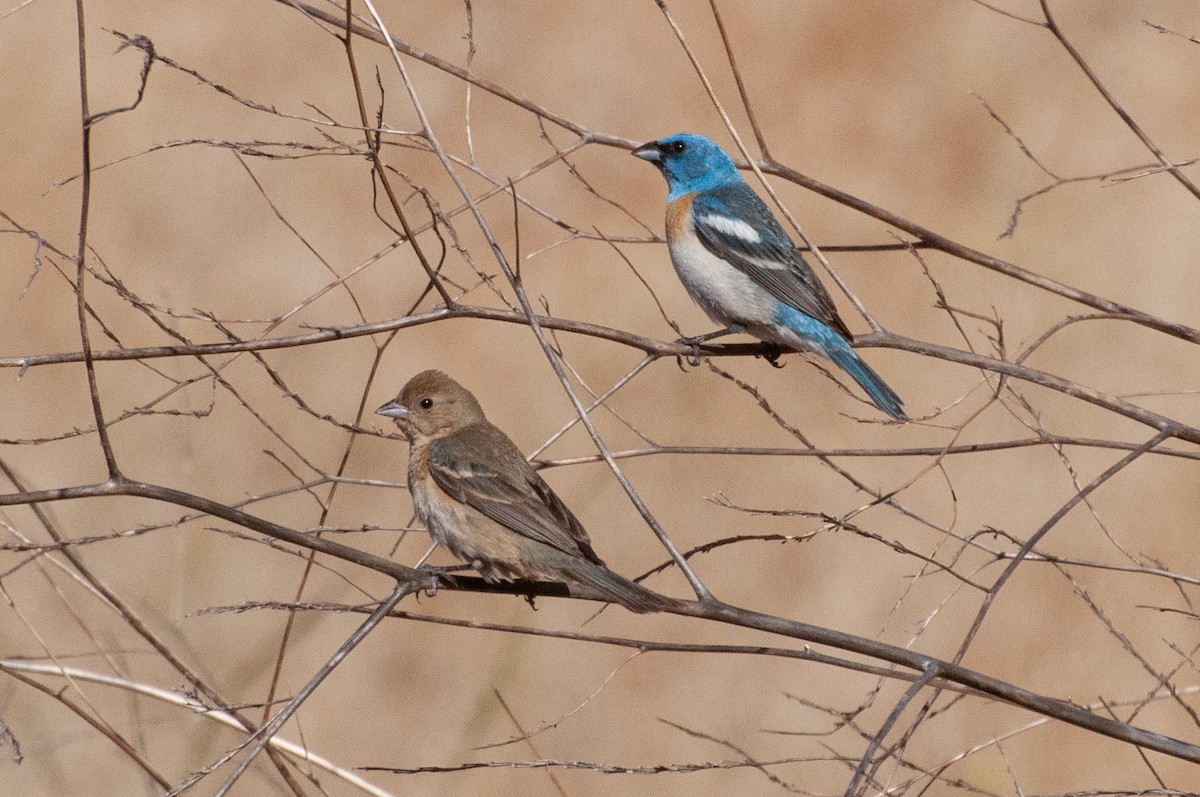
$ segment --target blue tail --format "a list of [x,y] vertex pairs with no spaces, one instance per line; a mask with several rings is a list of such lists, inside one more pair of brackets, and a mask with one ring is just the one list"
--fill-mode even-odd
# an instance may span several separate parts
[[849,345],[844,343],[840,346],[827,347],[825,352],[833,362],[845,371],[868,395],[878,408],[896,420],[907,421],[908,417],[904,411],[902,401],[890,386],[859,357]]
[[789,305],[779,302],[776,311],[775,322],[785,328],[779,331],[800,338],[804,344],[802,348],[822,354],[846,372],[867,394],[878,408],[896,420],[903,421],[909,420],[903,409],[903,402],[891,387],[860,358],[840,334],[823,323]]

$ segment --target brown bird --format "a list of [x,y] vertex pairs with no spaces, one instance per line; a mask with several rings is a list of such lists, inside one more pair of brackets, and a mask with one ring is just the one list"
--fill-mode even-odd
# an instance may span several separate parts
[[607,569],[594,550],[582,525],[528,462],[510,438],[489,422],[473,394],[439,370],[427,370],[414,376],[395,399],[381,406],[375,413],[393,418],[410,443],[408,482],[416,513],[436,541],[477,570],[486,581],[547,580],[588,586],[633,612],[661,611],[675,602]]

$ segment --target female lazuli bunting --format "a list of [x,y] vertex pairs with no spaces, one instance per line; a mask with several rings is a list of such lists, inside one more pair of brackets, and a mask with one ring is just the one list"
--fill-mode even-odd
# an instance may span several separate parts
[[488,420],[473,394],[440,371],[428,370],[414,376],[395,399],[381,406],[375,413],[392,418],[410,443],[408,483],[417,517],[426,525],[434,540],[471,565],[486,581],[547,580],[584,585],[636,613],[661,611],[675,602],[607,569],[594,550],[582,525],[528,462],[510,438]]
[[665,231],[671,260],[687,291],[712,320],[733,332],[741,331],[793,350],[811,352],[827,358],[852,377],[880,409],[898,421],[908,420],[901,399],[849,346],[852,335],[840,317],[830,296],[760,197],[743,180],[729,156],[714,142],[698,134],[678,133],[642,145],[631,153],[658,166],[669,186]]

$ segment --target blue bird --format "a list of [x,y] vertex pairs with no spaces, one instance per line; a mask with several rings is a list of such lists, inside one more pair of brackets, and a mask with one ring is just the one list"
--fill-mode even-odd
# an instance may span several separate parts
[[879,409],[898,421],[908,421],[901,399],[849,346],[852,335],[838,314],[831,297],[763,201],[740,176],[732,160],[716,143],[696,133],[677,133],[640,146],[631,153],[658,166],[668,183],[666,234],[671,260],[687,291],[713,321],[727,328],[693,340],[705,340],[728,332],[744,332],[792,350],[815,353],[829,359],[857,382]]

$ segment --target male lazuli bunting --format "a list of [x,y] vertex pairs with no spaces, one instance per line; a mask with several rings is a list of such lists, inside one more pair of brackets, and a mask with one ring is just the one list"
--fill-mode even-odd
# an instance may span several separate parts
[[641,145],[632,154],[658,165],[669,186],[665,231],[672,263],[688,292],[712,320],[733,332],[741,331],[793,350],[816,353],[832,361],[854,379],[880,409],[896,420],[907,420],[900,397],[848,345],[852,335],[839,316],[828,293],[760,197],[743,180],[729,156],[714,142],[698,134],[678,133]]
[[582,525],[523,456],[510,437],[489,422],[474,395],[441,371],[427,370],[414,376],[395,399],[380,407],[376,413],[393,419],[410,443],[408,481],[415,512],[437,542],[477,570],[489,582],[542,579],[584,585],[634,612],[662,611],[676,602],[608,570],[593,548]]

